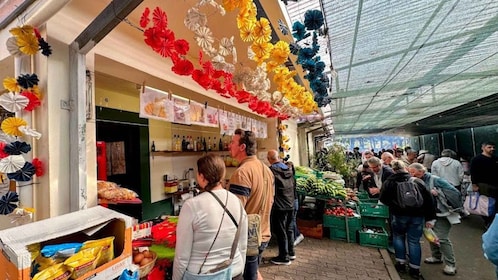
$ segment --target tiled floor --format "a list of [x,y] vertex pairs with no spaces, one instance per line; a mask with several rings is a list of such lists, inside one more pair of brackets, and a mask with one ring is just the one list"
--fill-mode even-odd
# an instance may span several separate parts
[[321,240],[309,238],[305,238],[303,242],[295,248],[297,259],[293,261],[291,265],[273,265],[268,261],[279,253],[276,244],[272,243],[265,251],[263,255],[263,263],[260,267],[260,271],[264,279],[286,280],[299,279],[348,280],[359,279],[383,280],[400,279],[395,270],[386,250],[381,250],[374,248],[364,247],[354,243],[349,243],[332,240],[325,238]]

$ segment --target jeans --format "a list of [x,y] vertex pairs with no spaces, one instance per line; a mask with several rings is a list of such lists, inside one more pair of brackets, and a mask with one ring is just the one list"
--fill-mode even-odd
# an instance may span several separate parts
[[439,259],[443,259],[444,263],[450,266],[455,267],[456,263],[453,248],[452,243],[449,239],[449,234],[452,225],[449,222],[445,217],[438,217],[435,225],[433,228],[434,232],[439,239],[440,243],[440,247],[431,243],[430,244],[431,252],[433,257]]
[[287,258],[288,256],[295,255],[294,250],[294,233],[292,221],[293,214],[293,210],[282,210],[272,209],[271,216],[271,226],[272,232],[274,232],[276,237],[279,250],[279,254],[278,257],[283,258]]
[[258,276],[258,269],[262,259],[262,254],[268,245],[268,242],[262,242],[260,246],[259,247],[259,255],[257,256],[246,256],[246,262],[244,272],[243,274],[244,280],[257,280]]
[[402,263],[406,263],[406,243],[408,243],[409,266],[414,269],[419,269],[421,261],[421,250],[420,239],[422,235],[425,221],[424,217],[397,216],[393,214],[392,219],[393,243],[396,261]]
[[301,234],[297,226],[297,220],[296,220],[298,209],[299,211],[299,199],[296,198],[294,202],[294,207],[292,221],[292,226],[294,230],[294,240]]

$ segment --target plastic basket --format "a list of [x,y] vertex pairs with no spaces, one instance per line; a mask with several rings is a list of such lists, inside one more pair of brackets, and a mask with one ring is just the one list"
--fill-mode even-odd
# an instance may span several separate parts
[[388,218],[389,216],[389,209],[386,205],[380,204],[378,204],[377,200],[373,201],[368,200],[370,201],[360,201],[359,203],[359,207],[361,216],[369,217],[373,217]]
[[369,233],[362,230],[359,231],[359,241],[360,245],[365,246],[379,248],[387,248],[388,246],[388,235],[384,228],[381,228],[383,232],[381,233]]
[[363,226],[380,227],[385,228],[387,224],[387,219],[385,218],[373,217],[363,216],[361,220]]
[[[346,228],[346,223],[345,218],[344,216],[324,215],[323,216],[323,226],[326,227],[333,227],[340,228],[345,230]],[[348,217],[348,227],[352,228],[353,227],[361,227],[361,217]]]
[[[330,227],[329,230],[329,238],[333,240],[336,240],[347,241],[347,233],[346,229],[339,228],[335,227]],[[350,227],[349,230],[349,243],[356,243],[358,242],[357,233],[361,228],[362,227]]]
[[369,196],[367,192],[363,191],[362,192],[358,192],[357,195],[358,199],[362,200],[369,199]]

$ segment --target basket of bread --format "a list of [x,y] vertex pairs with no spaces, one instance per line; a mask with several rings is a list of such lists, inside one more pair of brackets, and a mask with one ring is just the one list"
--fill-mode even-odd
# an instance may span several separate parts
[[98,198],[113,201],[128,200],[132,200],[138,197],[137,193],[133,191],[126,188],[121,187],[114,182],[104,181],[99,180],[97,183]]

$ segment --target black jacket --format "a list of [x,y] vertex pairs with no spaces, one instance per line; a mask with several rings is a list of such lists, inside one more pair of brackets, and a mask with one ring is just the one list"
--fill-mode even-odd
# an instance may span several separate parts
[[295,197],[295,181],[292,169],[291,169],[284,165],[272,164],[269,169],[273,172],[275,179],[275,196],[274,198],[273,209],[280,210],[293,210],[294,203]]
[[383,184],[381,191],[379,200],[384,204],[388,206],[391,214],[398,216],[423,217],[428,221],[432,220],[436,218],[436,213],[433,200],[431,193],[427,190],[423,181],[419,179],[415,179],[415,183],[417,184],[419,190],[422,195],[424,202],[423,206],[419,208],[400,208],[397,202],[398,198],[397,191],[397,182],[401,182],[407,180],[411,177],[409,173],[403,172],[405,173],[396,173],[390,176]]

